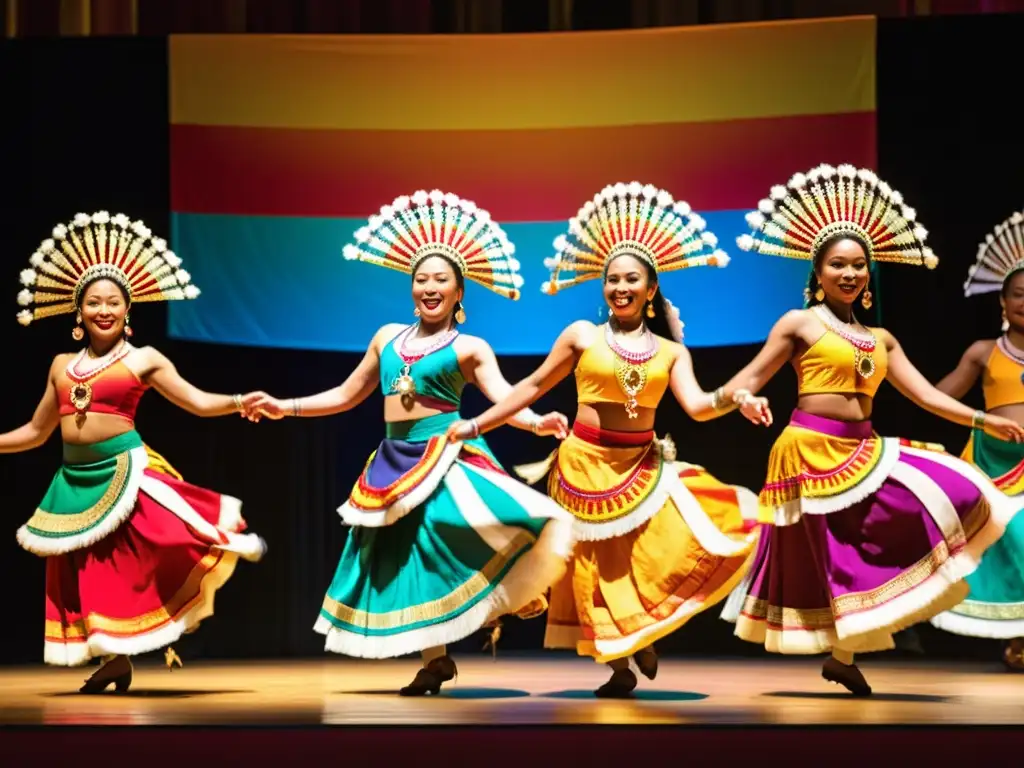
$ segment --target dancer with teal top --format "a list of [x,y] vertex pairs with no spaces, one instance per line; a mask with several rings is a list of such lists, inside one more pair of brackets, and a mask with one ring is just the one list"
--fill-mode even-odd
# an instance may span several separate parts
[[[446,429],[461,418],[458,411],[465,384],[474,384],[494,403],[512,391],[486,341],[458,332],[466,318],[462,300],[466,278],[505,297],[517,300],[522,281],[512,245],[501,228],[473,203],[439,191],[396,198],[354,235],[358,244],[345,246],[344,256],[411,274],[415,324],[386,324],[375,334],[360,364],[341,386],[313,396],[282,401],[261,393],[248,410],[253,417],[324,416],[350,410],[366,399],[379,383],[385,396],[386,437],[369,459],[339,514],[351,531],[315,625],[329,651],[364,658],[390,658],[421,651],[424,665],[400,695],[435,693],[458,673],[444,646],[468,636],[509,613],[527,617],[546,610],[545,592],[562,576],[573,547],[572,520],[553,500],[508,476],[479,433],[455,444],[446,441]],[[540,435],[567,436],[567,421],[562,414],[537,415],[525,408],[509,423]]]
[[[999,291],[1003,315],[1003,334],[999,339],[979,340],[968,348],[957,367],[936,386],[954,398],[963,398],[981,378],[986,413],[1006,417],[1024,426],[1024,211],[1016,211],[979,245],[976,263],[970,269],[964,288],[966,296]],[[965,602],[933,618],[931,624],[953,634],[1007,640],[1003,653],[1004,663],[1013,670],[1024,671],[1024,516],[1017,515],[1002,538],[986,553],[977,570],[966,579],[971,592]],[[961,457],[983,471],[1001,491],[1024,502],[1024,445],[993,437],[975,425]]]

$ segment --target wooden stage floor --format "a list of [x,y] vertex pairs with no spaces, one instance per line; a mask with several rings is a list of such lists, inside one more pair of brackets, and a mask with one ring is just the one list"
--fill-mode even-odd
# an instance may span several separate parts
[[820,678],[821,657],[735,660],[663,659],[656,681],[641,679],[633,700],[596,700],[591,691],[607,678],[606,670],[590,661],[562,655],[520,656],[508,654],[493,660],[488,656],[456,656],[460,676],[437,697],[401,698],[394,693],[416,673],[416,659],[374,662],[332,658],[291,662],[192,662],[172,673],[154,664],[137,664],[133,687],[127,694],[79,695],[76,689],[93,668],[65,669],[40,666],[0,668],[0,726],[430,726],[629,725],[722,726],[1024,725],[1024,676],[1004,671],[1000,664],[939,664],[925,660],[865,659],[860,664],[876,695],[860,700]]

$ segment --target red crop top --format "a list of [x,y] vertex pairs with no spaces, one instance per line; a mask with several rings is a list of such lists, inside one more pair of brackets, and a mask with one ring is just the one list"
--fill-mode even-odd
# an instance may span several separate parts
[[134,422],[137,408],[143,394],[149,387],[140,380],[137,375],[124,364],[123,359],[116,362],[83,381],[70,378],[66,369],[59,376],[57,382],[60,416],[73,415],[80,412],[102,413],[115,415]]

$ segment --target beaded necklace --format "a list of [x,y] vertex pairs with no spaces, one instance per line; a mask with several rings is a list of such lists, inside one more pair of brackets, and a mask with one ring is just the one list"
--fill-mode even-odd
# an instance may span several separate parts
[[[827,305],[822,303],[814,306],[812,310],[828,329],[835,333],[852,345],[855,349],[855,369],[862,378],[867,379],[874,375],[876,368],[873,355],[877,343],[875,337],[870,331],[863,333],[854,328],[852,323],[846,323],[838,318]],[[855,317],[851,316],[853,323],[857,322]]]
[[79,366],[86,357],[89,348],[85,348],[68,363],[65,369],[66,376],[74,383],[70,390],[69,399],[76,412],[80,414],[87,411],[92,399],[92,388],[89,382],[101,373],[128,355],[134,348],[126,342],[122,341],[120,346],[98,359],[101,361],[92,368],[85,371],[80,370]]
[[459,334],[458,330],[454,328],[436,336],[423,350],[410,351],[407,346],[409,338],[419,327],[418,323],[410,326],[402,332],[392,345],[403,363],[400,373],[391,384],[389,395],[397,394],[406,397],[414,396],[416,392],[415,382],[411,376],[411,366],[416,362],[440,350],[452,343]]
[[605,327],[605,341],[616,357],[615,374],[620,387],[627,397],[625,409],[630,419],[638,418],[638,406],[637,395],[645,388],[648,378],[648,363],[657,353],[659,348],[658,339],[644,326],[642,336],[646,342],[646,348],[640,351],[627,350],[617,342],[610,321]]

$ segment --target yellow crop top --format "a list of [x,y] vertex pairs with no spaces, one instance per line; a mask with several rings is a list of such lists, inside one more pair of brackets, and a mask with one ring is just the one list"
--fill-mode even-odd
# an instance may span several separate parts
[[983,392],[986,410],[991,410],[1002,406],[1018,404],[1024,402],[1024,361],[1017,362],[1021,355],[1015,355],[1012,349],[1008,348],[1004,338],[1000,338],[995,344],[986,364],[982,379]]
[[796,362],[799,394],[824,394],[828,393],[859,394],[874,397],[887,372],[887,352],[884,342],[879,338],[870,356],[874,363],[874,371],[868,378],[858,374],[858,364],[862,355],[854,345],[834,331],[827,328],[817,340]]
[[[614,351],[610,348],[602,333],[599,338],[584,351],[579,360],[575,372],[579,404],[614,403],[626,403],[629,399],[619,384],[616,371],[618,358]],[[657,353],[646,363],[647,375],[646,384],[636,397],[637,405],[644,408],[656,408],[668,387],[671,367],[674,360],[671,345],[661,339]]]

